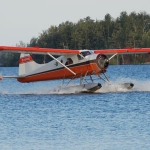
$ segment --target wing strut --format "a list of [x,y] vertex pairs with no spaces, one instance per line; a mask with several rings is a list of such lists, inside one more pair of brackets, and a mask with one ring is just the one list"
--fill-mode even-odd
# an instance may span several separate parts
[[109,58],[109,61],[118,54],[119,53],[115,53],[114,55]]
[[52,55],[49,53],[47,53],[49,56],[55,60],[64,67],[74,75],[76,75],[76,73],[75,73],[65,65],[62,63]]

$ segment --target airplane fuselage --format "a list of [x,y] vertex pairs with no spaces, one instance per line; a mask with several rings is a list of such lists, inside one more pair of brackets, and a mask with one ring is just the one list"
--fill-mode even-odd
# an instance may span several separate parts
[[[85,51],[85,50],[81,52],[81,55],[73,55],[61,56],[56,59],[59,60],[59,61],[71,70],[77,74],[75,75],[74,75],[59,63],[55,60],[48,62],[50,63],[42,64],[34,64],[34,68],[36,69],[32,69],[33,71],[28,74],[26,74],[26,77],[22,78],[18,78],[18,81],[21,82],[30,82],[48,80],[62,79],[73,78],[77,78],[82,76],[86,74],[88,75],[95,74],[95,75],[98,74],[103,71],[103,68],[100,67],[98,63],[99,55],[95,54],[91,51]],[[30,64],[26,64],[27,66],[25,67],[32,67],[28,65],[33,65],[29,63]]]

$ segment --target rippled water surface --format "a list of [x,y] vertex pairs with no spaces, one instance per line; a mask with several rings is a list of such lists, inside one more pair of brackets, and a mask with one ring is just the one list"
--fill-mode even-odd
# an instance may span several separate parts
[[[63,83],[60,81],[53,81],[33,83],[27,83],[23,84],[18,82],[14,79],[5,79],[0,82],[0,149],[3,150],[78,150],[150,150],[150,65],[135,65],[133,66],[109,66],[107,75],[111,81],[111,84],[104,84],[102,88],[95,94],[81,94],[73,93],[75,89],[71,89],[72,91],[51,92]],[[0,72],[4,75],[17,75],[18,68],[0,68]],[[132,82],[135,84],[134,88],[130,91],[121,88],[117,85],[124,82]],[[100,80],[94,81],[104,83]]]

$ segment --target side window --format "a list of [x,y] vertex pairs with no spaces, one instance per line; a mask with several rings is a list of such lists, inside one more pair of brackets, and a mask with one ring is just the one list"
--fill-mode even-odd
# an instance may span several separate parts
[[82,60],[84,58],[82,57],[79,55],[78,56],[77,54],[78,60]]
[[73,64],[73,60],[70,58],[68,58],[66,63],[64,64],[67,65]]

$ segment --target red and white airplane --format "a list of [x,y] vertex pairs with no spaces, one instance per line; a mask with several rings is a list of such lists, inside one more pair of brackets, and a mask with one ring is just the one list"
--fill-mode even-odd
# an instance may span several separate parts
[[[80,89],[81,92],[94,92],[101,88],[103,86],[99,83],[94,83],[92,78],[92,74],[98,76],[103,80],[107,82],[108,81],[109,81],[105,73],[109,64],[110,59],[111,59],[118,54],[131,54],[150,53],[150,48],[136,48],[132,49],[132,48],[119,49],[97,50],[80,50],[58,49],[49,48],[27,47],[18,47],[4,46],[0,46],[0,51],[8,52],[21,53],[19,63],[19,75],[17,76],[2,76],[2,74],[0,74],[0,81],[4,78],[15,78],[20,82],[27,82],[44,81],[49,80],[66,79],[70,79],[69,83],[63,88],[72,88],[68,85],[73,79],[80,78],[80,84],[75,86]],[[38,64],[35,62],[30,54],[38,54],[49,55],[53,60],[48,63],[42,64]],[[92,83],[83,84],[83,82],[86,76],[90,76],[91,82]],[[129,89],[133,87],[133,83],[126,83],[122,85]],[[55,56],[57,55],[61,56],[57,58],[53,57]],[[110,57],[109,58],[105,55],[110,55]],[[101,76],[103,73],[104,77]]]

